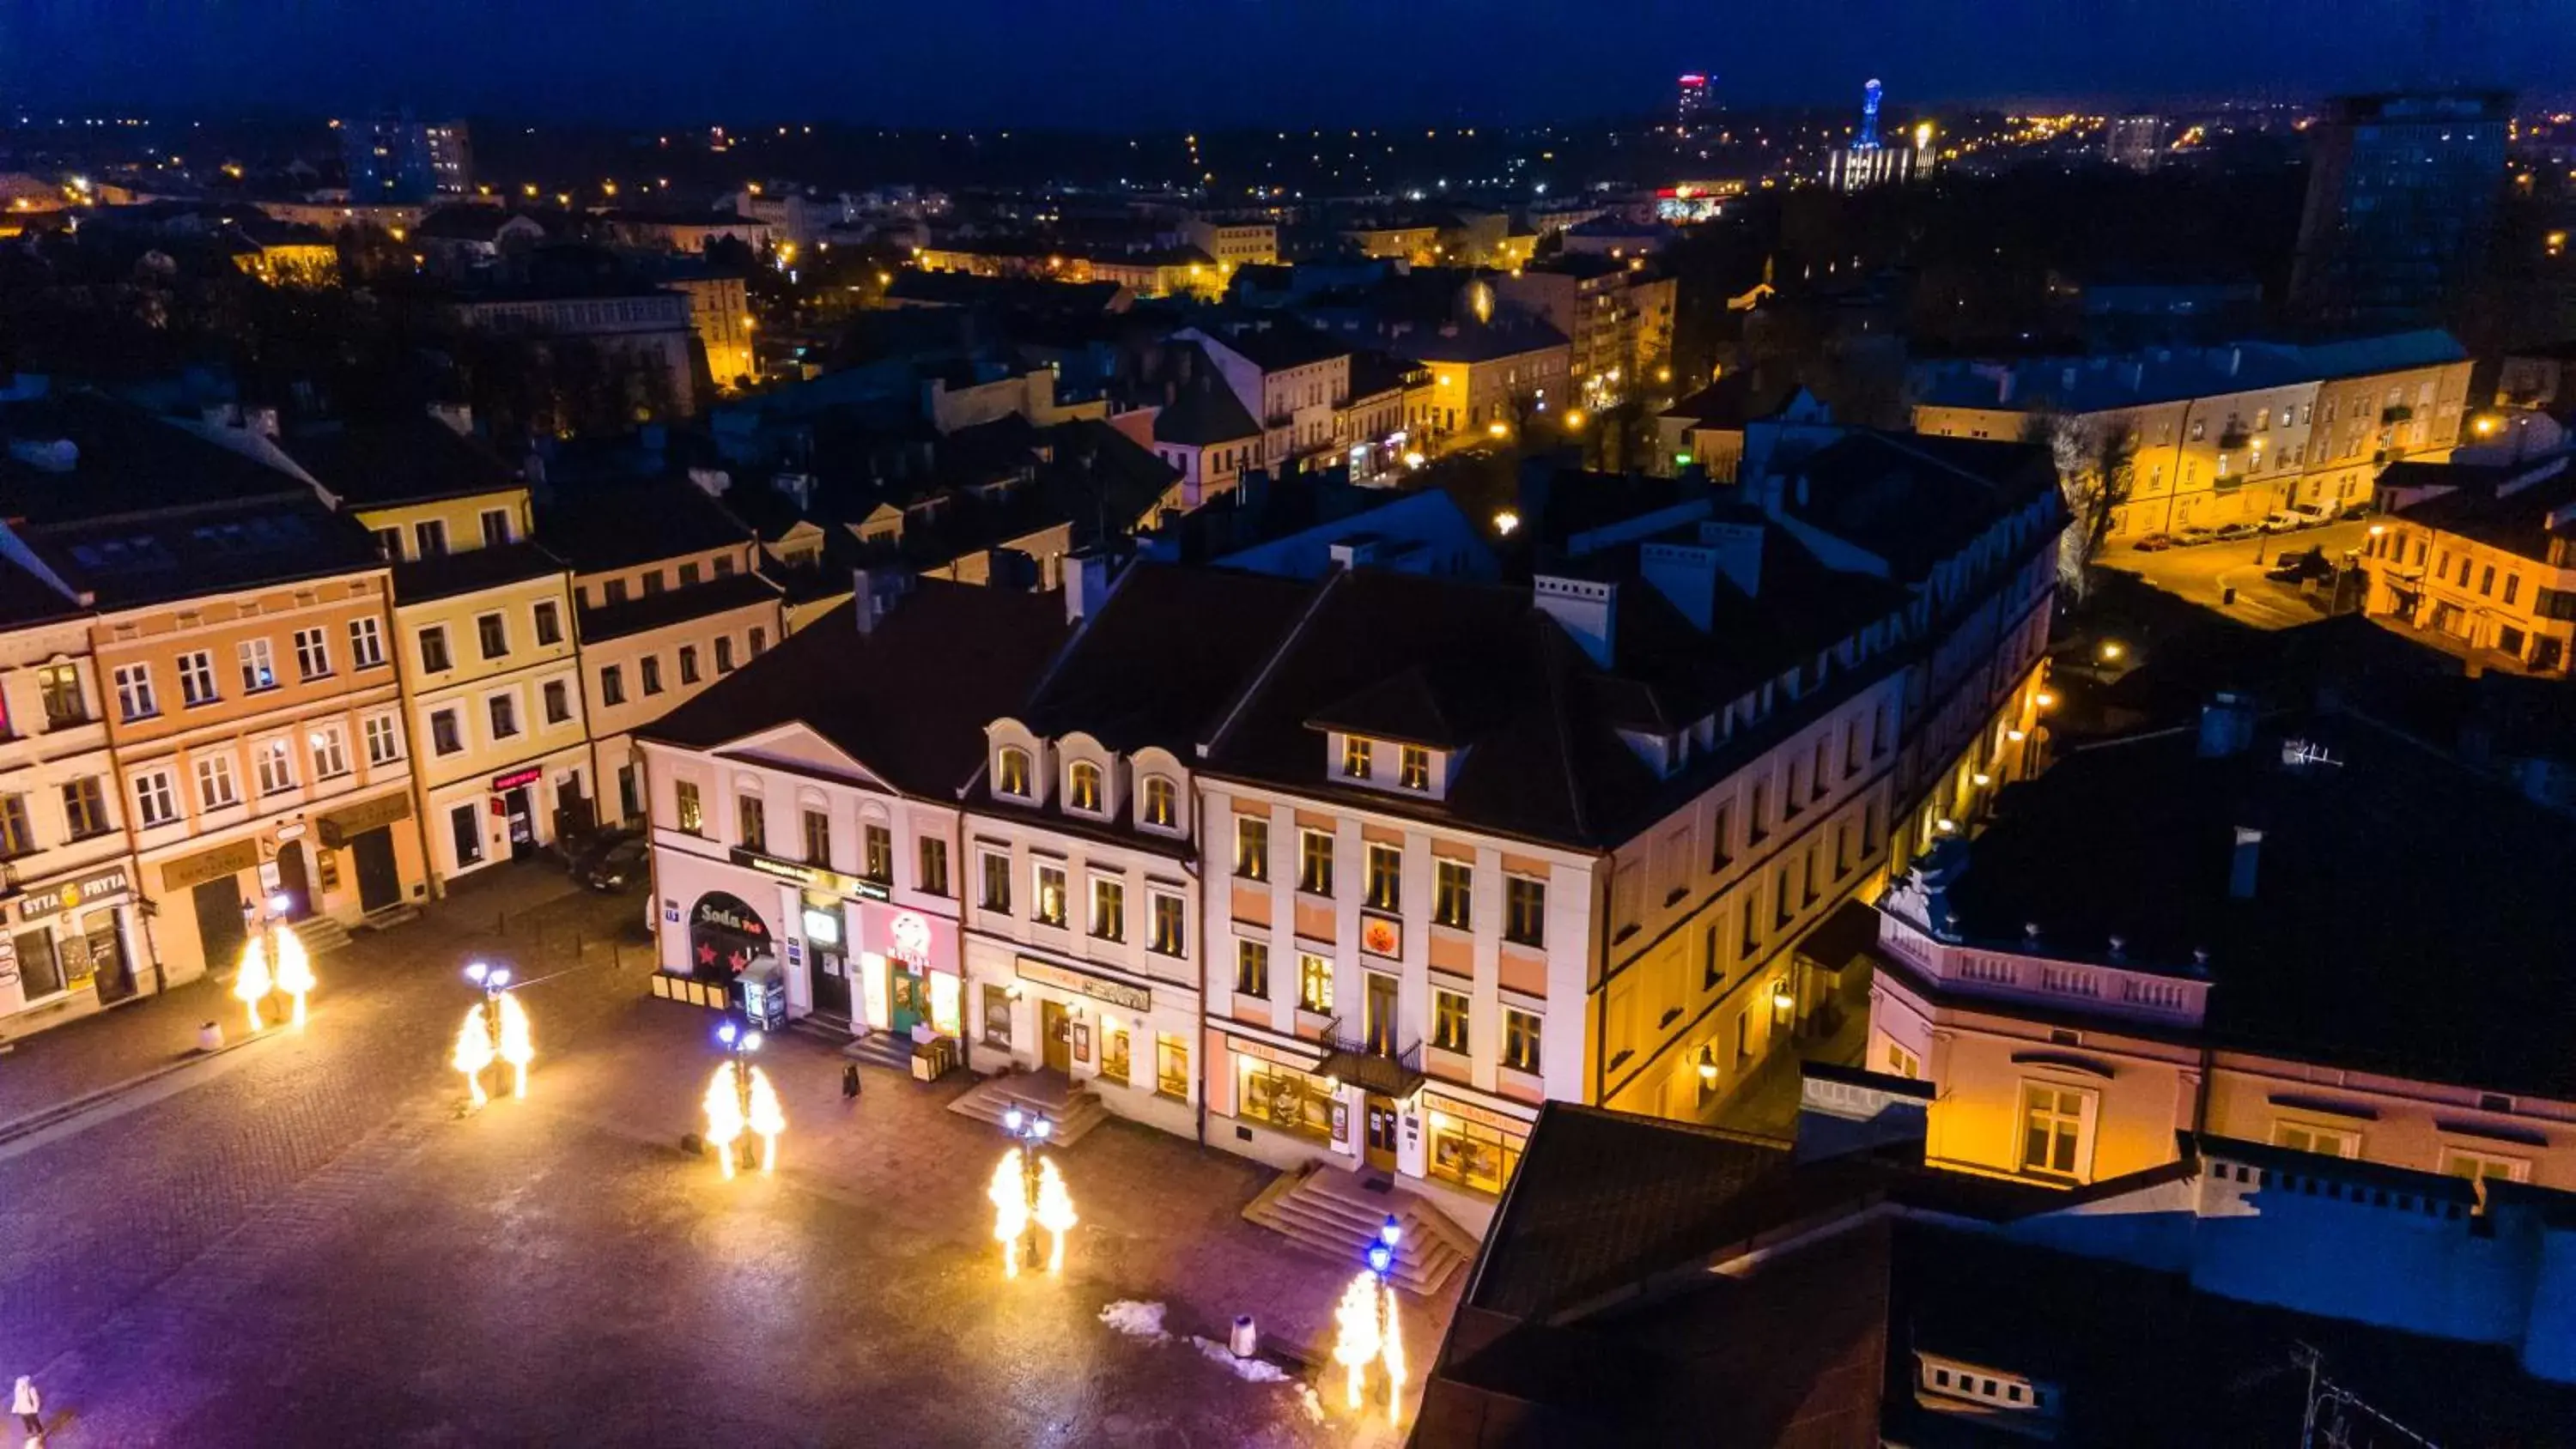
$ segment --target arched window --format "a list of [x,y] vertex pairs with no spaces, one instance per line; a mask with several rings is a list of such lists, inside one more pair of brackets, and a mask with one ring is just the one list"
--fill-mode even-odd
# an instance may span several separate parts
[[1068,806],[1073,809],[1096,813],[1102,809],[1102,781],[1099,766],[1088,762],[1076,762],[1070,768],[1068,774]]
[[1176,791],[1173,781],[1165,777],[1149,776],[1143,785],[1143,819],[1146,824],[1168,829],[1175,826],[1177,818]]
[[1013,747],[1006,747],[999,752],[996,780],[997,793],[1022,798],[1030,798],[1030,756],[1026,751]]

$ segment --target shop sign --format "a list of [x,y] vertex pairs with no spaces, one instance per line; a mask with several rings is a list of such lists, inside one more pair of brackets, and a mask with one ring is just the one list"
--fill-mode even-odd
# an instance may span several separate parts
[[499,792],[538,783],[542,778],[542,767],[531,766],[491,778],[489,787],[492,791]]
[[802,912],[803,933],[806,939],[819,946],[836,947],[842,943],[842,917],[836,909],[818,909],[808,906]]
[[1399,957],[1401,952],[1401,932],[1398,922],[1385,917],[1363,914],[1360,923],[1360,943],[1363,950],[1369,954],[1389,958]]
[[1016,959],[1016,974],[1021,979],[1055,987],[1134,1012],[1145,1012],[1151,1009],[1151,995],[1149,990],[1022,956]]
[[191,889],[198,885],[236,874],[259,864],[258,847],[254,839],[244,838],[194,855],[162,863],[161,873],[165,891],[172,892]]
[[693,969],[701,976],[722,979],[741,974],[751,962],[771,951],[771,936],[764,922],[744,901],[719,891],[700,897],[692,910],[689,928],[690,958]]
[[279,826],[275,832],[275,838],[281,843],[289,842],[302,838],[307,830],[307,826],[300,821]]
[[828,869],[766,855],[734,846],[728,852],[728,857],[734,864],[826,894],[855,894],[863,897],[882,900],[886,895],[885,887],[838,874]]
[[411,818],[411,801],[408,791],[398,791],[327,813],[318,820],[317,833],[322,844],[333,849],[341,848],[350,840],[370,830]]
[[933,934],[928,920],[917,912],[904,911],[896,914],[889,924],[889,956],[917,971],[929,969]]
[[114,896],[120,899],[131,889],[132,881],[124,866],[118,864],[67,882],[30,891],[21,897],[17,907],[19,921],[26,922],[81,908],[85,904],[98,904],[100,897]]
[[1527,1120],[1475,1106],[1433,1093],[1424,1092],[1421,1105],[1424,1111],[1442,1113],[1465,1121],[1524,1138],[1534,1125]]
[[1229,1048],[1237,1054],[1248,1056],[1306,1073],[1312,1073],[1320,1064],[1320,1059],[1311,1053],[1299,1053],[1253,1039],[1230,1035],[1227,1039]]

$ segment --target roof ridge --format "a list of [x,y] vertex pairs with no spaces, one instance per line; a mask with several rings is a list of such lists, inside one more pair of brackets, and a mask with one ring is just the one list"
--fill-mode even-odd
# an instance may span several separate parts
[[1316,589],[1313,597],[1294,623],[1271,648],[1268,657],[1228,704],[1210,737],[1199,745],[1197,753],[1201,760],[1211,759],[1223,747],[1252,702],[1268,684],[1281,662],[1297,644],[1342,581],[1353,576],[1346,571],[1336,571],[1326,575]]

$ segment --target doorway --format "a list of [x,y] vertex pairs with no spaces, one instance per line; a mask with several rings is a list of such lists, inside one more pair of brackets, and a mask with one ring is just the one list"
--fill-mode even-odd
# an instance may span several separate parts
[[508,790],[503,797],[512,860],[523,860],[537,848],[537,840],[529,786],[521,785]]
[[811,951],[809,983],[814,1014],[847,1021],[851,1014],[852,999],[845,958],[839,950],[817,948]]
[[889,972],[890,1000],[889,1020],[893,1031],[908,1036],[914,1027],[929,1016],[930,1012],[926,982],[920,973],[897,966]]
[[1067,1010],[1058,1002],[1040,1001],[1042,1058],[1045,1069],[1069,1075],[1071,1063],[1070,1025]]
[[1397,1015],[1400,984],[1397,977],[1369,972],[1365,978],[1364,1019],[1365,1035],[1369,1051],[1378,1056],[1393,1057],[1397,1054]]
[[1366,1166],[1391,1173],[1395,1170],[1398,1133],[1398,1114],[1395,1104],[1388,1098],[1372,1094],[1366,1098],[1365,1148],[1364,1154]]
[[399,905],[402,900],[402,890],[391,827],[379,826],[359,834],[351,844],[363,912],[369,913]]
[[299,840],[281,844],[277,857],[279,891],[288,898],[284,914],[289,920],[300,920],[310,913],[309,879],[304,849]]
[[243,899],[237,877],[228,875],[194,886],[190,896],[199,934],[205,969],[210,972],[230,971],[238,960],[247,936]]

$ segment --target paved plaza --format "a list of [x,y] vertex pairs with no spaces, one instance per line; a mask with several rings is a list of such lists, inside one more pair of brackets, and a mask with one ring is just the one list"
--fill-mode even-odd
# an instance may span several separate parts
[[[53,1410],[52,1446],[661,1444],[1387,1444],[1385,1421],[1345,1412],[1325,1353],[1332,1306],[1356,1262],[1336,1263],[1240,1219],[1268,1170],[1164,1134],[1112,1121],[1059,1156],[1079,1213],[1064,1275],[1003,1281],[983,1189],[1004,1144],[990,1127],[944,1108],[966,1079],[926,1085],[868,1066],[857,1103],[842,1100],[838,1052],[793,1034],[763,1049],[789,1118],[778,1175],[722,1181],[713,1162],[680,1150],[716,1060],[708,1013],[650,997],[635,898],[580,896],[532,866],[466,889],[419,921],[325,958],[310,1026],[191,1058],[196,1022],[234,1004],[198,987],[26,1040],[0,1061],[0,1373],[35,1372]],[[540,1054],[529,1098],[460,1117],[461,1087],[444,1058],[471,995],[455,972],[476,951],[517,962]],[[1247,1367],[1206,1352],[1238,1311],[1259,1319],[1264,1361]],[[1407,1300],[1413,1362],[1428,1362],[1450,1305]],[[1161,1337],[1137,1333],[1149,1313],[1101,1314],[1112,1303],[1162,1304]]]

